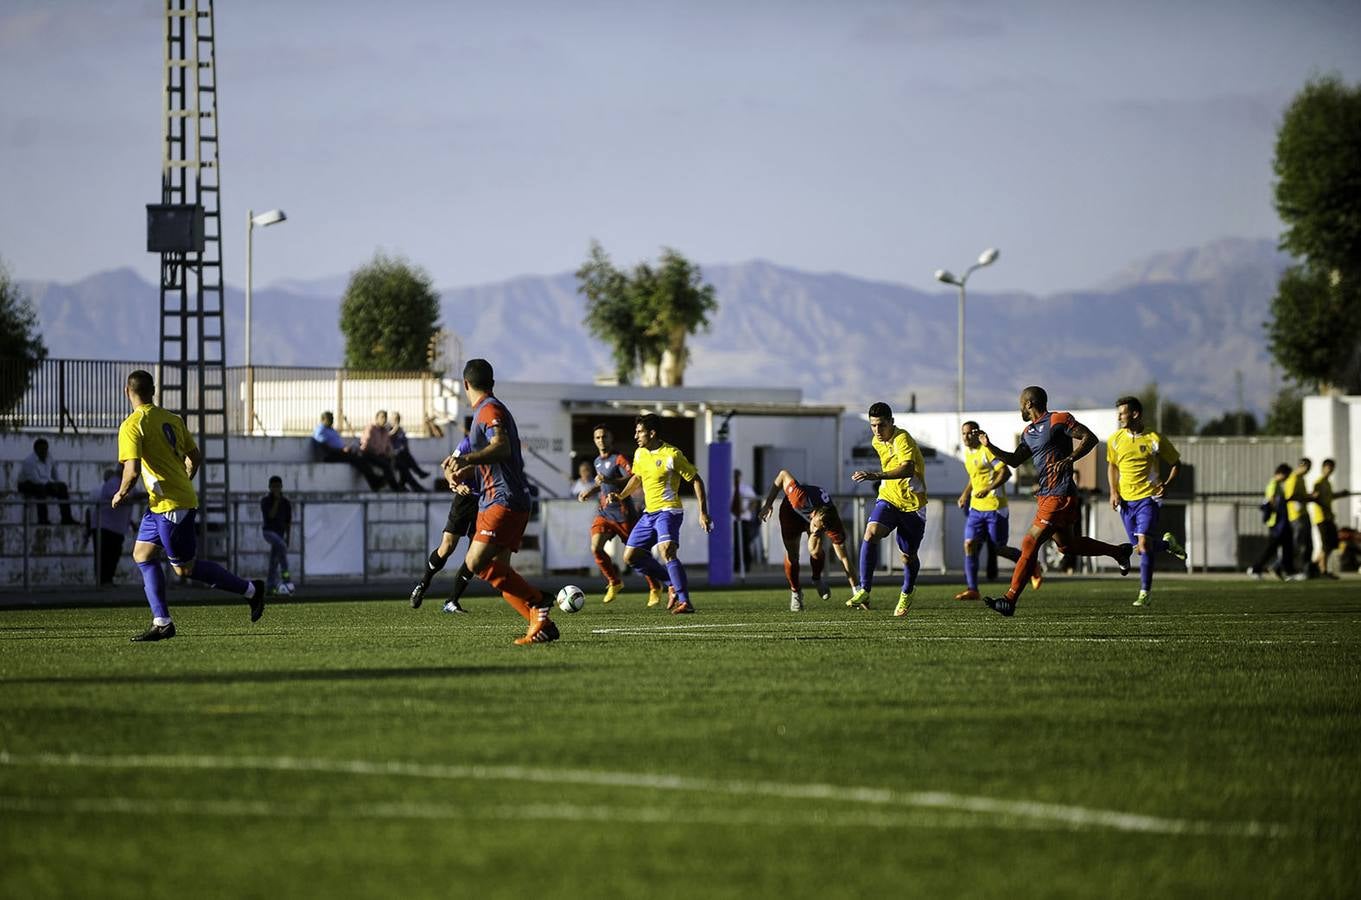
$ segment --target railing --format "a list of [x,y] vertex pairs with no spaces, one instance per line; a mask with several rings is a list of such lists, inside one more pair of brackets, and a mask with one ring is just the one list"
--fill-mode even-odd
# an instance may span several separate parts
[[[439,423],[457,418],[458,386],[429,372],[402,372],[332,368],[256,366],[226,368],[227,426],[229,434],[262,434],[276,436],[310,436],[323,409],[333,411],[341,431],[361,429],[379,409],[402,413],[404,430],[412,437],[430,436]],[[0,413],[0,429],[11,430],[86,433],[115,431],[129,412],[123,389],[128,373],[136,369],[150,370],[159,385],[162,380],[159,366],[153,362],[57,359],[42,360],[30,373],[20,360],[0,360],[0,385],[28,384],[13,408]],[[195,390],[192,370],[186,390]]]
[[[289,495],[295,515],[290,553],[293,579],[298,585],[330,578],[364,582],[417,576],[443,525],[450,500],[447,494],[353,496],[348,494],[312,493]],[[3,499],[0,510],[0,591],[29,590],[32,586],[67,587],[94,586],[93,553],[97,552],[98,529],[88,537],[82,526],[36,526],[35,500]],[[1159,571],[1239,571],[1255,558],[1267,541],[1255,494],[1206,494],[1166,503],[1160,526],[1181,538],[1191,555],[1184,565],[1166,557],[1159,560]],[[545,500],[517,560],[517,569],[531,573],[538,569],[595,571],[587,540],[594,505],[570,500]],[[932,497],[921,555],[924,571],[959,571],[963,515],[951,497]],[[269,549],[260,535],[260,497],[237,494],[232,497],[236,524],[230,568],[252,577],[266,573]],[[760,576],[778,573],[784,553],[776,515],[760,527],[760,548],[749,574]],[[1083,532],[1109,542],[1124,542],[1123,526],[1100,497],[1085,504]],[[845,495],[834,498],[846,523],[848,543],[857,546],[873,497]],[[1016,545],[1029,524],[1033,502],[1012,499],[1011,544]],[[695,566],[708,558],[702,536],[692,530],[683,534],[683,560]],[[895,571],[900,564],[894,543],[885,541],[880,548],[880,571]],[[73,498],[70,502],[78,517],[93,510],[93,500]],[[132,547],[128,539],[121,568],[127,585],[136,581],[126,558]],[[826,570],[831,580],[840,566],[829,556]],[[142,510],[128,510],[135,524]],[[1053,567],[1058,557],[1045,560]]]

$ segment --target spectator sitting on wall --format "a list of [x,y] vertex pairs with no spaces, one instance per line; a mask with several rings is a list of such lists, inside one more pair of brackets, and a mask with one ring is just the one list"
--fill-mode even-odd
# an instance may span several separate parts
[[335,429],[333,412],[323,411],[312,437],[317,458],[323,462],[342,462],[351,465],[368,483],[370,490],[377,490],[381,485],[383,480],[373,469],[360,453],[357,446],[351,443],[347,444]]
[[37,524],[44,525],[49,524],[48,499],[60,500],[61,524],[70,525],[79,524],[71,512],[68,489],[65,483],[55,479],[55,461],[49,453],[47,440],[39,438],[33,443],[33,452],[21,462],[17,487],[22,496],[36,500]]
[[404,491],[407,489],[398,483],[393,466],[393,453],[390,434],[387,427],[388,419],[386,410],[378,410],[360,441],[360,452],[364,459],[374,468],[393,491]]
[[415,477],[417,475],[422,478],[430,476],[428,472],[421,468],[410,452],[408,437],[402,426],[400,413],[395,411],[391,414],[389,434],[392,450],[392,457],[399,483],[403,486],[415,491],[424,491],[425,489]]

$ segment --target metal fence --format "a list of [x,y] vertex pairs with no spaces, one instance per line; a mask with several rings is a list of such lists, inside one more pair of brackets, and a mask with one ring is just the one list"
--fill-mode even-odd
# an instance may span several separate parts
[[[439,423],[452,419],[457,410],[459,384],[429,372],[407,372],[298,367],[255,366],[226,368],[227,433],[302,436],[311,434],[323,409],[333,411],[340,430],[361,429],[379,409],[402,412],[403,426],[411,437],[434,435]],[[0,388],[19,398],[10,409],[0,413],[0,429],[82,434],[115,431],[129,412],[123,389],[129,371],[145,369],[161,384],[161,369],[155,362],[58,359],[42,360],[30,371],[21,360],[0,359]],[[194,371],[190,370],[186,390],[197,391]]]
[[[339,580],[365,582],[417,576],[444,523],[449,501],[447,494],[353,496],[348,494],[289,494],[294,513],[291,574],[296,585]],[[98,552],[99,531],[78,526],[36,525],[35,500],[0,500],[0,591],[52,587],[93,587],[97,582],[93,561]],[[1257,557],[1267,542],[1257,494],[1202,494],[1165,505],[1160,527],[1175,533],[1191,554],[1184,565],[1166,557],[1158,562],[1161,571],[1240,571]],[[572,527],[555,544],[570,546],[572,554],[549,553],[551,506],[584,511],[586,506],[573,500],[543,500],[543,513],[532,522],[516,566],[523,572],[593,570],[594,563],[586,549],[588,528]],[[961,564],[963,512],[955,508],[954,497],[935,497],[930,504],[927,533],[920,553],[925,571],[958,571]],[[266,573],[270,551],[260,534],[260,497],[237,494],[232,498],[235,526],[229,568],[255,576]],[[759,530],[759,548],[750,575],[779,574],[784,552],[776,515]],[[1118,519],[1100,497],[1084,505],[1083,532],[1110,543],[1126,540]],[[848,541],[857,543],[873,498],[862,496],[835,497],[846,524]],[[1031,502],[1016,499],[1012,506],[1012,544],[1016,545],[1030,520]],[[892,544],[881,546],[880,571],[895,571],[900,563]],[[70,501],[78,519],[93,511],[93,500],[74,498]],[[126,584],[137,580],[127,561],[133,540],[127,539],[121,570]],[[1058,566],[1058,555],[1050,543],[1043,560],[1050,569]],[[1079,564],[1080,572],[1110,566],[1107,560]],[[210,542],[222,545],[220,525],[215,536],[210,522]],[[132,524],[140,520],[141,508],[129,508]],[[701,563],[705,552],[697,548],[689,563]],[[827,559],[829,576],[840,569],[832,558]]]

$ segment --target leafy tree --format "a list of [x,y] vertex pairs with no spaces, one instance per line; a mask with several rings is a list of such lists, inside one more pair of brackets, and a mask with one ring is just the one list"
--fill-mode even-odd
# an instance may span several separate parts
[[1303,434],[1303,399],[1304,393],[1299,387],[1289,386],[1282,389],[1274,399],[1268,412],[1263,428],[1263,434],[1277,436],[1299,436]]
[[439,327],[439,298],[427,273],[403,259],[389,257],[379,252],[372,261],[353,272],[342,301],[340,326],[346,340],[345,363],[349,368],[410,371],[426,369],[430,364],[430,349]]
[[1309,81],[1291,103],[1278,130],[1274,162],[1276,210],[1286,226],[1280,246],[1301,261],[1284,273],[1272,303],[1272,319],[1267,325],[1270,351],[1285,371],[1303,384],[1319,389],[1361,390],[1361,86],[1351,88],[1335,75]]
[[11,277],[5,265],[0,260],[0,414],[9,414],[20,401],[30,385],[33,373],[48,353],[39,333],[37,316],[30,300]]
[[1199,433],[1203,436],[1249,436],[1256,435],[1260,429],[1256,416],[1251,411],[1245,410],[1227,411],[1217,418],[1211,420],[1202,426]]
[[593,240],[589,259],[577,270],[578,292],[585,296],[587,303],[586,326],[591,333],[611,346],[616,376],[621,384],[628,384],[639,370],[644,358],[653,354],[653,348],[648,346],[649,337],[639,323],[630,278],[615,267],[599,243]]
[[675,250],[664,247],[658,268],[641,262],[628,275],[614,266],[598,242],[592,242],[590,257],[577,271],[578,291],[588,300],[585,323],[592,334],[610,344],[619,382],[628,383],[639,375],[643,384],[682,386],[689,355],[687,337],[708,326],[710,314],[717,309],[714,287],[703,283],[700,269]]
[[1197,433],[1197,421],[1195,416],[1183,406],[1162,396],[1157,382],[1151,382],[1136,394],[1142,402],[1144,421],[1148,427],[1164,435],[1193,435]]

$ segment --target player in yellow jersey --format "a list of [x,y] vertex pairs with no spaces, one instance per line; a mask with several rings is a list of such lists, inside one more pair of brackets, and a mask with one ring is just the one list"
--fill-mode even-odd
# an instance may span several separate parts
[[[706,533],[712,529],[704,483],[694,466],[679,449],[661,440],[659,435],[660,419],[654,413],[637,417],[634,431],[637,448],[634,454],[631,477],[620,490],[606,494],[605,503],[618,503],[641,487],[644,493],[645,511],[630,531],[623,561],[642,576],[670,584],[672,598],[668,606],[673,614],[693,613],[685,570],[677,555],[683,514],[679,491],[681,480],[690,481],[699,506],[700,525]],[[655,544],[665,561],[664,567],[652,556],[651,549]]]
[[1310,458],[1301,458],[1282,486],[1286,502],[1288,526],[1292,534],[1295,553],[1294,565],[1297,570],[1298,580],[1303,580],[1314,575],[1313,565],[1312,526],[1308,509],[1313,497],[1306,485],[1306,476],[1313,466]]
[[[1009,508],[1005,494],[1001,488],[1011,477],[1011,469],[994,455],[989,448],[982,446],[980,439],[981,429],[976,421],[965,421],[961,427],[961,437],[966,450],[964,463],[968,480],[957,501],[957,507],[968,510],[964,531],[964,568],[967,589],[955,595],[956,600],[981,600],[978,588],[978,554],[984,542],[991,543],[998,555],[1015,563],[1020,559],[1020,550],[1009,545]],[[1043,582],[1042,572],[1037,568],[1031,579],[1032,587],[1038,589]]]
[[895,426],[890,407],[882,401],[869,406],[868,417],[873,436],[872,445],[881,463],[880,471],[858,470],[851,475],[856,483],[868,481],[879,482],[878,499],[869,517],[860,549],[859,585],[846,605],[853,608],[868,609],[874,571],[878,562],[878,542],[894,531],[903,560],[904,574],[899,599],[894,611],[894,617],[906,617],[912,602],[912,593],[921,564],[917,552],[924,534],[927,502],[923,455],[908,431]]
[[1319,533],[1320,543],[1315,559],[1321,578],[1338,579],[1337,575],[1329,571],[1328,557],[1339,546],[1339,533],[1333,510],[1333,502],[1335,498],[1349,496],[1349,491],[1335,491],[1332,487],[1331,478],[1337,466],[1332,458],[1321,461],[1320,475],[1312,487],[1311,496],[1313,501],[1310,510],[1311,518]]
[[119,460],[123,467],[122,481],[111,502],[115,508],[125,501],[140,475],[148,496],[148,508],[142,520],[132,556],[142,575],[145,592],[153,614],[152,627],[131,639],[139,642],[172,639],[176,633],[165,599],[165,576],[157,557],[162,550],[176,573],[247,598],[252,623],[260,619],[264,608],[264,581],[243,579],[216,563],[195,558],[197,548],[195,527],[198,499],[192,483],[202,462],[202,455],[180,417],[155,405],[153,376],[142,369],[129,374],[124,392],[134,411],[120,425],[118,444]]
[[[1140,589],[1133,606],[1144,606],[1151,601],[1151,587],[1156,553],[1164,551],[1183,561],[1187,555],[1170,531],[1157,535],[1159,514],[1167,485],[1173,481],[1178,471],[1179,453],[1167,438],[1145,428],[1140,400],[1132,395],[1117,399],[1118,430],[1107,439],[1106,449],[1111,508],[1120,513],[1130,541],[1140,555]],[[1165,476],[1161,474],[1162,463],[1169,467]]]

